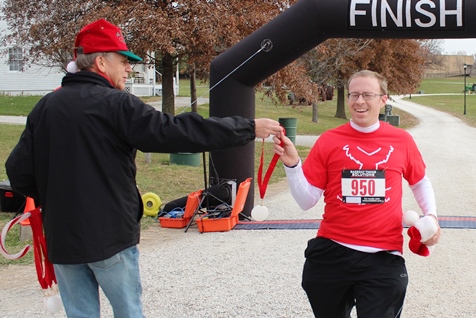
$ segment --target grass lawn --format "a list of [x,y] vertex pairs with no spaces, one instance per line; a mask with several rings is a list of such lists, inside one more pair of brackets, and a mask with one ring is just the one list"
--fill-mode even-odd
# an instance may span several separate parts
[[[464,77],[460,76],[459,77],[437,78],[430,78],[423,80],[423,81],[417,91],[421,91],[425,94],[439,94],[443,93],[447,94],[456,93],[462,93],[464,88]],[[471,77],[467,77],[466,80],[467,84],[471,84],[474,80],[476,83],[476,79],[472,79]]]
[[[164,203],[184,196],[193,191],[203,188],[203,166],[196,167],[169,165],[169,154],[151,154],[151,163],[145,163],[146,154],[138,152],[136,162],[138,170],[137,175],[137,183],[141,193],[152,192],[158,194]],[[268,99],[264,99],[257,93],[256,102],[256,117],[266,117],[276,119],[283,117],[293,117],[298,119],[297,130],[297,135],[317,135],[329,129],[345,123],[347,119],[339,119],[334,117],[336,109],[336,99],[318,104],[319,122],[314,124],[311,120],[312,108],[306,105],[275,105]],[[4,164],[9,154],[17,142],[24,127],[19,125],[0,124],[0,163],[0,180],[7,180]],[[20,96],[16,97],[0,96],[0,115],[21,115],[26,116],[41,97],[37,96]],[[428,96],[427,97],[412,95],[412,101],[443,108],[452,113],[461,110],[463,94],[457,96],[443,97]],[[426,92],[458,93],[458,86],[461,91],[463,86],[461,78],[424,81],[420,89]],[[10,233],[7,239],[7,245],[10,253],[18,252],[27,242],[19,242],[19,227],[15,226]],[[419,123],[413,116],[394,108],[392,113],[400,116],[401,128],[407,128]],[[19,261],[10,262],[0,256],[0,265],[11,264],[32,264],[32,253],[28,253],[26,257]],[[284,170],[278,165],[271,178],[270,183],[278,182],[285,177]],[[476,95],[467,95],[468,112],[476,112]],[[208,97],[208,84],[199,83],[197,89],[197,97]],[[14,213],[0,212],[0,229],[15,215]],[[189,81],[181,80],[179,96],[189,96]],[[265,165],[267,166],[273,155],[270,143],[265,143]],[[156,223],[156,219],[151,217],[144,217],[142,223],[144,229]],[[203,116],[208,117],[208,104],[199,105],[199,111]],[[301,156],[305,158],[310,148],[297,146]],[[255,152],[255,171],[258,167],[260,151]],[[157,97],[144,98],[145,102],[158,101]],[[260,150],[263,143],[257,141],[255,149]],[[473,118],[469,114],[466,118]]]
[[[463,93],[464,87],[464,77],[452,77],[450,78],[439,78],[425,79],[417,91],[421,90],[425,95],[417,94],[412,94],[411,97],[407,95],[406,99],[416,103],[437,109],[459,118],[472,127],[476,127],[476,94],[468,92],[466,94],[466,115],[464,114],[465,96]],[[476,84],[476,79],[467,76],[466,81],[467,85],[471,85],[474,81]],[[451,95],[441,95],[425,96],[427,94],[453,94]]]

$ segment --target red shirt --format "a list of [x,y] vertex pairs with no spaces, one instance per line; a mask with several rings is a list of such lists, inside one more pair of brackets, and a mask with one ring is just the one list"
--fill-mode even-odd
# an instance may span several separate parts
[[325,210],[318,234],[319,237],[325,237],[343,243],[372,247],[388,250],[402,251],[403,240],[402,231],[402,176],[411,186],[425,177],[425,165],[416,144],[410,134],[385,122],[380,122],[380,126],[375,132],[363,133],[353,129],[349,123],[323,133],[317,141],[303,165],[304,174],[310,184],[324,190]]

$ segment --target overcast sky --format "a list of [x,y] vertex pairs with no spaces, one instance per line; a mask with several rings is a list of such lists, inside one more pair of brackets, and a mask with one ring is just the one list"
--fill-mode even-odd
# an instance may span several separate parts
[[468,55],[471,55],[476,54],[476,39],[444,39],[443,42],[442,49],[442,53],[447,55],[456,54],[463,51]]

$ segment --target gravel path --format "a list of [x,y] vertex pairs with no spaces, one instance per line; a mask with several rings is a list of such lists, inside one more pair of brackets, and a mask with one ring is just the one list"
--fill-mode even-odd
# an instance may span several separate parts
[[[304,292],[300,287],[301,271],[304,260],[303,253],[307,240],[315,236],[315,230],[233,230],[228,232],[199,234],[196,227],[191,227],[187,233],[179,229],[163,229],[158,226],[143,232],[141,244],[141,272],[144,291],[143,300],[146,317],[174,318],[179,317],[290,317],[309,318],[313,316]],[[430,257],[424,258],[411,253],[406,244],[404,253],[410,278],[403,318],[425,318],[476,317],[476,303],[473,298],[476,287],[476,278],[474,249],[476,238],[476,229],[443,229],[440,243]],[[476,129],[469,127],[457,119],[444,113],[398,99],[392,105],[416,115],[422,123],[409,131],[414,137],[422,152],[428,167],[428,173],[435,189],[440,216],[475,216],[476,199],[474,173],[476,158]],[[42,292],[36,280],[34,266],[12,266],[0,270],[0,317],[64,317],[64,313],[48,314],[43,313]],[[308,212],[301,212],[290,195],[285,182],[269,187],[265,201],[271,212],[270,219],[315,219],[321,217],[322,202]],[[418,209],[410,191],[405,187],[404,209]],[[101,317],[112,317],[110,306],[104,298]]]

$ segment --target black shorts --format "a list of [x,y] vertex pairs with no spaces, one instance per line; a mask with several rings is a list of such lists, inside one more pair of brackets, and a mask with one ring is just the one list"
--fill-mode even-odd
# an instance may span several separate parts
[[357,251],[346,247],[326,238],[314,238],[309,241],[305,253],[306,260],[304,265],[302,281],[302,287],[306,292],[315,316],[321,318],[348,318],[354,305],[356,306],[358,317],[371,318],[395,318],[400,316],[408,283],[408,275],[403,257],[386,252],[368,253]]

